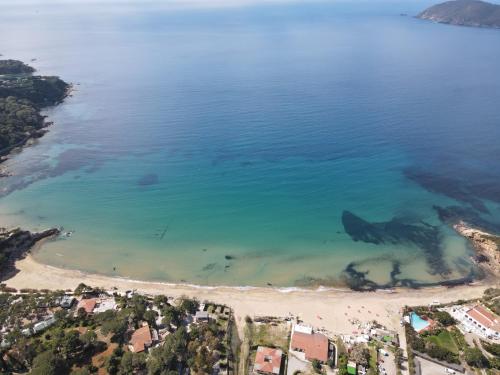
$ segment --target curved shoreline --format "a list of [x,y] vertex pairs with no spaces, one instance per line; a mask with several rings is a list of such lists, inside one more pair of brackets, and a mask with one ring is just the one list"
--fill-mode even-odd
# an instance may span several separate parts
[[245,288],[239,287],[208,287],[143,281],[92,274],[80,271],[63,269],[39,263],[29,254],[24,259],[16,261],[16,268],[20,271],[13,277],[5,282],[6,286],[18,289],[30,288],[55,290],[60,289],[73,289],[81,282],[92,286],[123,291],[135,289],[146,295],[165,294],[172,297],[187,296],[229,305],[234,309],[238,322],[243,322],[245,316],[298,316],[306,323],[334,332],[351,333],[355,328],[350,320],[355,319],[362,321],[375,319],[386,326],[399,329],[399,312],[405,305],[425,305],[437,301],[441,303],[451,302],[460,299],[470,299],[479,298],[488,287],[500,287],[499,281],[483,282],[450,288],[444,287],[433,287],[415,290],[398,288],[393,293],[375,292],[359,292],[337,289],[324,289],[314,290],[296,289],[280,290],[276,288],[256,287]]

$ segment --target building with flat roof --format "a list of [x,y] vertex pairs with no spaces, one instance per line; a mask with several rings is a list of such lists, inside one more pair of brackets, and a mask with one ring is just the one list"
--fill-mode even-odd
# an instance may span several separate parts
[[279,375],[281,371],[281,366],[283,355],[282,350],[278,349],[261,346],[260,345],[257,349],[254,366],[254,371],[260,374],[273,375]]
[[496,336],[500,336],[500,317],[493,313],[483,306],[478,304],[466,311],[465,316],[468,321],[472,323],[476,326],[487,335]]
[[206,311],[197,311],[194,317],[194,320],[197,322],[209,321],[209,313]]

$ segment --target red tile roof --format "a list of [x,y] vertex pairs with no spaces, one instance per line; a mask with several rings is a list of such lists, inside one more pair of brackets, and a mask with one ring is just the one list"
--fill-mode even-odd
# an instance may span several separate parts
[[96,305],[96,299],[92,298],[90,299],[84,299],[80,300],[77,307],[77,311],[81,308],[83,308],[86,312],[87,313],[92,313]]
[[280,370],[282,358],[282,350],[260,346],[259,346],[256,354],[254,368],[256,371],[261,372],[272,374],[280,374]]
[[496,331],[500,331],[500,318],[480,305],[477,305],[467,311],[468,315],[475,320],[485,327]]
[[147,324],[142,327],[134,331],[131,338],[129,343],[131,350],[136,353],[144,351],[146,347],[152,345],[152,339],[151,332],[149,326]]
[[294,332],[292,338],[291,346],[292,350],[296,350],[301,351],[305,353],[305,359],[312,361],[314,358],[325,363],[328,359],[328,353],[329,345],[328,338],[322,334],[314,333],[310,334],[298,332]]

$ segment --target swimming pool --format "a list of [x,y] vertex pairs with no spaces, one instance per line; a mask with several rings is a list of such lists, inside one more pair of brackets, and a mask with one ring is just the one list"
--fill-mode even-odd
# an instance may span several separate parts
[[415,331],[419,332],[427,328],[430,324],[428,321],[422,318],[417,314],[413,312],[410,315],[410,321],[412,326],[415,330]]

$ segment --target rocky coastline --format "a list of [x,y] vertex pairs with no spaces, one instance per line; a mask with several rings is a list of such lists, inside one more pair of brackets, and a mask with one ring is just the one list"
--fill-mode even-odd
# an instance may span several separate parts
[[18,271],[15,266],[16,261],[25,258],[36,243],[44,239],[55,238],[60,234],[60,230],[57,228],[52,228],[39,232],[32,232],[18,228],[10,229],[0,228],[0,281],[4,281],[14,276]]
[[[34,75],[35,69],[17,60],[0,60],[0,149],[0,163],[8,159],[12,153],[17,152],[23,148],[34,143],[36,139],[41,137],[47,132],[47,128],[53,124],[40,112],[49,107],[61,103],[70,93],[72,86],[55,76],[44,76]],[[0,172],[0,177],[9,176],[10,172],[3,169]]]
[[500,277],[500,236],[494,235],[475,228],[463,221],[461,221],[453,225],[454,230],[461,235],[469,240],[475,251],[475,256],[472,258],[479,267],[489,274],[496,277]]
[[478,0],[453,0],[432,6],[419,14],[417,18],[434,22],[453,25],[474,27],[491,28],[500,28],[500,5]]

